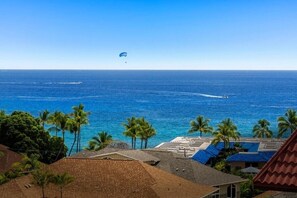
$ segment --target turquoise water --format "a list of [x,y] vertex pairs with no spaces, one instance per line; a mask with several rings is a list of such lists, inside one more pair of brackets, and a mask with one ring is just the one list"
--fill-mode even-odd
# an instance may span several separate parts
[[[58,110],[70,113],[72,106],[83,103],[87,111],[91,112],[89,125],[85,126],[82,131],[82,142],[85,147],[89,139],[99,131],[104,130],[110,133],[114,139],[130,142],[130,140],[122,135],[123,130],[122,123],[130,116],[143,116],[154,125],[157,131],[157,135],[149,141],[149,146],[155,146],[164,141],[169,141],[177,136],[188,135],[189,122],[198,115],[203,115],[211,119],[211,123],[214,127],[223,119],[229,117],[236,123],[242,135],[247,137],[252,135],[251,130],[255,123],[262,118],[268,119],[271,123],[273,131],[276,131],[276,117],[283,115],[288,108],[297,109],[297,71],[287,71],[22,71],[0,70],[0,88],[1,92],[0,103],[0,108],[10,113],[15,110],[27,111],[37,116],[39,112],[45,109],[52,111]],[[72,141],[72,135],[66,134],[68,147]]]

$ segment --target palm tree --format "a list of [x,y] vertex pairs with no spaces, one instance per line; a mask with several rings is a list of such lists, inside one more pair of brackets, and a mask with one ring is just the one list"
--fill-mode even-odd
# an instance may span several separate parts
[[89,145],[87,149],[86,147],[87,150],[96,151],[100,150],[104,148],[112,142],[112,136],[107,133],[108,132],[103,131],[101,132],[99,132],[98,135],[93,137],[91,141],[89,141]]
[[267,138],[271,138],[273,134],[273,132],[269,129],[270,123],[270,122],[264,119],[260,119],[262,120],[259,120],[257,124],[253,127],[253,131],[254,135],[253,137],[264,138],[266,136]]
[[50,112],[46,110],[43,111],[39,113],[39,120],[41,125],[42,123],[43,129],[45,125],[46,122],[47,124],[47,120],[48,122]]
[[156,131],[153,127],[151,123],[150,125],[149,121],[148,123],[143,117],[137,120],[139,125],[139,129],[138,136],[140,137],[141,141],[141,150],[143,147],[143,140],[145,144],[144,147],[145,148],[147,148],[148,143],[148,139],[154,136],[155,134],[156,136]]
[[42,197],[45,198],[45,194],[44,190],[45,188],[50,182],[53,175],[49,171],[43,170],[37,169],[39,170],[35,170],[37,171],[32,172],[33,179],[32,183],[40,187],[42,191]]
[[127,119],[127,124],[125,123],[123,123],[123,125],[125,129],[126,130],[122,133],[126,136],[129,137],[131,137],[132,147],[134,150],[136,147],[136,138],[138,134],[137,135],[138,131],[138,127],[139,127],[137,123],[137,119],[134,117],[132,117]]
[[32,155],[29,157],[25,155],[20,162],[17,162],[13,164],[13,168],[16,170],[19,170],[21,174],[22,174],[26,173],[31,172],[40,168],[41,166],[41,164],[38,159],[39,159],[39,156],[37,155]]
[[192,120],[190,123],[191,127],[189,131],[189,133],[198,132],[199,130],[200,134],[200,137],[202,137],[202,133],[206,133],[204,134],[211,133],[213,130],[214,129],[210,126],[209,125],[210,120],[203,117],[204,116],[199,115],[196,119],[197,120]]
[[213,133],[214,139],[212,140],[212,144],[218,144],[221,140],[222,142],[223,140],[225,149],[228,149],[229,147],[230,138],[235,139],[233,140],[238,140],[240,136],[240,134],[237,130],[237,128],[230,118],[226,118],[228,119],[223,120],[218,126],[217,130]]
[[6,115],[4,110],[0,110],[0,122],[3,117],[4,119]]
[[74,146],[77,141],[77,140],[78,129],[76,121],[72,118],[69,118],[67,122],[67,128],[70,132],[70,133],[74,134],[74,139],[70,150],[68,156],[70,156],[74,147]]
[[65,132],[68,128],[67,124],[69,117],[69,115],[62,113],[61,114],[59,118],[59,127],[62,132],[63,144],[65,141]]
[[89,112],[84,111],[84,105],[82,104],[78,105],[80,106],[75,106],[71,108],[74,110],[73,114],[72,114],[76,123],[77,127],[77,147],[76,152],[79,152],[81,149],[81,126],[87,124],[88,124],[88,115],[91,113]]
[[146,137],[145,131],[146,129],[147,123],[144,118],[143,116],[142,118],[138,118],[136,121],[139,126],[139,131],[137,132],[137,136],[139,137],[141,141],[141,145],[140,147],[142,150],[143,146],[143,142],[145,141]]
[[48,119],[48,123],[51,124],[55,125],[54,126],[49,128],[48,130],[51,132],[51,131],[55,131],[55,136],[57,136],[57,132],[61,130],[59,127],[60,123],[60,117],[62,116],[62,112],[56,111],[54,113],[49,115]]
[[288,109],[284,116],[278,118],[278,137],[282,137],[286,132],[290,131],[291,135],[297,128],[297,115],[295,110],[289,109]]
[[59,174],[55,175],[52,177],[50,182],[56,185],[60,188],[60,198],[64,197],[63,196],[63,188],[67,185],[74,181],[74,177],[73,177],[67,173],[62,173],[64,174]]

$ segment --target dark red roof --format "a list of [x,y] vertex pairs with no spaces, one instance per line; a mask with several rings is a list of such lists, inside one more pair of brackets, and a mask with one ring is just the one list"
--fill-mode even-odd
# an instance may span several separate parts
[[264,189],[297,192],[297,129],[268,162],[261,170],[254,179],[254,183],[256,187]]

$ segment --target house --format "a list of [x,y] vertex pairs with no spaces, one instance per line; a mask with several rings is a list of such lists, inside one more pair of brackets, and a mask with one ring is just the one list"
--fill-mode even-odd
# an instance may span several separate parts
[[268,151],[264,152],[240,152],[236,154],[229,156],[226,160],[231,167],[231,169],[243,169],[249,167],[255,167],[261,169],[271,158],[275,153],[275,151]]
[[[231,141],[229,147],[229,148],[233,149],[238,150],[238,153],[231,155],[227,157],[226,162],[230,165],[231,169],[241,169],[249,167],[262,168],[275,153],[279,149],[283,142],[283,140],[266,139],[260,140],[255,139],[253,140],[245,140],[243,139],[237,142]],[[220,142],[216,145],[210,144],[203,149],[201,149],[192,156],[192,159],[199,162],[203,164],[211,164],[215,158],[216,158],[223,152],[224,148],[224,142]]]
[[[81,158],[64,158],[48,166],[50,170],[56,173],[62,173],[67,172],[75,178],[73,182],[66,186],[63,191],[64,197],[89,198],[96,197],[147,197],[151,198],[156,197],[180,197],[184,198],[191,197],[210,197],[210,195],[219,189],[207,185],[203,185],[191,182],[139,161],[133,160],[117,160]],[[0,186],[0,197],[3,198],[17,197],[32,198],[39,198],[41,195],[41,189],[34,185],[27,186],[31,183],[31,176],[27,175],[13,180]],[[59,188],[51,184],[44,190],[47,197],[59,197]]]
[[[230,156],[227,160],[232,169],[239,169],[246,168],[252,166],[256,168],[261,168],[273,155],[281,146],[286,139],[262,138],[240,138],[240,141],[230,141],[229,148],[238,150],[238,154],[234,156]],[[216,158],[223,153],[224,149],[224,143],[220,142],[216,145],[211,144],[213,137],[202,137],[198,138],[184,137],[177,137],[169,142],[164,142],[160,144],[155,147],[156,149],[161,150],[170,151],[191,158],[196,161],[203,164],[208,165],[214,163]]]
[[229,174],[224,173],[190,159],[169,151],[164,151],[156,149],[150,150],[143,150],[143,151],[160,159],[160,161],[154,166],[160,169],[198,184],[206,184],[215,187],[219,188],[219,191],[213,194],[212,197],[214,198],[221,197],[219,198],[236,197],[240,197],[240,183],[247,181],[240,177]]
[[188,180],[195,183],[208,185],[219,188],[219,191],[213,194],[212,197],[240,197],[240,183],[244,182],[245,180],[237,176],[226,174],[192,160],[181,155],[173,152],[156,149],[134,150],[117,150],[107,148],[97,151],[83,151],[71,157],[76,157],[98,159],[111,159],[132,160],[136,160],[141,161],[163,170],[170,173]]
[[0,173],[3,173],[9,170],[14,163],[19,162],[22,160],[23,156],[11,150],[7,146],[0,144],[0,152],[2,152],[1,156],[0,157]]
[[297,129],[282,146],[270,160],[263,167],[253,180],[255,187],[266,190],[282,191],[291,192],[297,192]]

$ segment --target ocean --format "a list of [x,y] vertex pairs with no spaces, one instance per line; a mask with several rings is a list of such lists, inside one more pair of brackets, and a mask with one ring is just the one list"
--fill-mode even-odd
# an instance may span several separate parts
[[[198,133],[188,134],[190,121],[201,115],[211,119],[210,124],[214,127],[225,118],[231,118],[237,126],[243,137],[251,137],[253,127],[259,119],[265,118],[270,121],[272,130],[277,133],[277,118],[285,113],[287,109],[292,108],[297,110],[297,71],[79,71],[69,70],[65,71],[41,70],[0,70],[0,109],[10,113],[16,110],[26,111],[36,116],[43,110],[47,109],[52,112],[58,110],[69,114],[74,106],[84,103],[86,111],[90,111],[89,124],[82,129],[82,144],[86,147],[89,140],[100,131],[106,131],[112,135],[114,139],[130,143],[130,139],[123,136],[124,129],[122,125],[130,116],[144,117],[152,123],[158,134],[149,140],[149,147],[153,147],[164,141],[169,141],[178,136],[198,136]],[[69,147],[73,139],[72,135],[66,133],[66,143]]]

